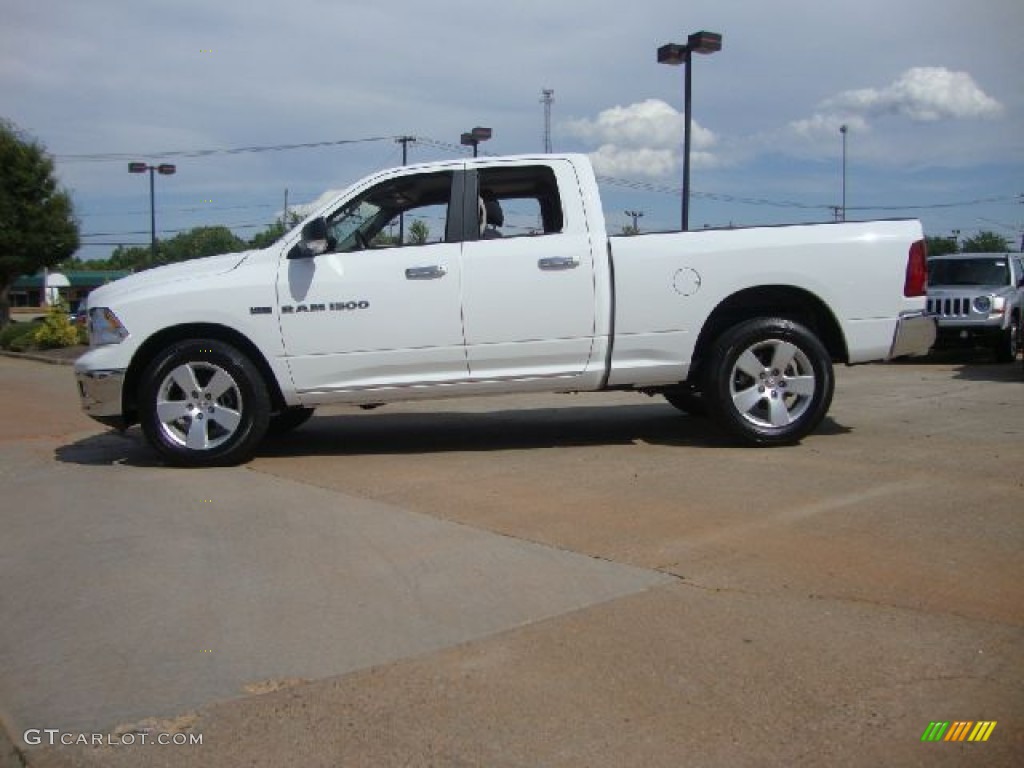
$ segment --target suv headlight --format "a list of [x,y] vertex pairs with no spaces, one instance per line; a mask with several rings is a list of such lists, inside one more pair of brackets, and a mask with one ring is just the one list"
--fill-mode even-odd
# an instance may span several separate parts
[[113,311],[105,307],[89,308],[88,319],[88,329],[90,346],[98,346],[120,343],[130,335],[127,330]]
[[973,304],[974,311],[980,314],[988,314],[992,308],[992,299],[988,296],[979,296],[974,299]]

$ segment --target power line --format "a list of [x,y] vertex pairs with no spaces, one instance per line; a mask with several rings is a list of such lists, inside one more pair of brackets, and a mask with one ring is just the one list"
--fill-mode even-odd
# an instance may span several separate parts
[[[266,209],[272,209],[278,207],[270,204],[254,204],[250,205],[224,206],[192,206],[186,207],[176,206],[161,206],[161,212],[195,212],[241,210]],[[76,212],[76,216],[87,217],[122,216],[148,214],[148,210],[138,210],[98,212]]]
[[392,136],[302,143],[209,149],[185,150],[173,150],[154,152],[112,153],[62,154],[54,155],[55,159],[64,162],[101,162],[130,160],[141,156],[153,159],[203,157],[217,155],[231,155],[251,153],[273,152],[377,142],[394,140]]
[[[158,234],[175,234],[185,232],[189,232],[195,229],[221,227],[229,229],[241,229],[264,228],[268,226],[264,221],[257,223],[221,224],[204,225],[184,228],[165,229],[157,230]],[[79,236],[85,238],[100,237],[114,237],[140,235],[145,235],[150,234],[149,230],[136,231],[111,232],[83,233]]]
[[[413,142],[464,157],[469,152],[465,147],[432,138],[409,135],[332,140],[328,141],[211,149],[201,149],[132,153],[95,153],[54,155],[61,162],[110,162],[127,160],[143,156],[151,158],[194,158],[220,155],[227,156],[251,153],[276,152],[388,141],[404,143]],[[691,196],[726,203],[804,210],[831,211],[835,206],[831,204],[818,204],[716,193],[693,190]],[[1017,196],[995,196],[963,201],[923,204],[847,207],[851,211],[868,211],[889,212],[940,210],[1019,200]],[[681,193],[680,187],[639,180],[598,175],[597,180],[601,183],[641,191],[677,196]],[[554,90],[544,88],[542,102],[545,106],[545,150],[550,151],[550,110]],[[275,207],[266,205],[183,207],[169,210],[188,212],[223,210],[236,210]],[[118,236],[123,233],[104,233],[84,236]],[[103,213],[84,214],[84,216],[116,215]],[[123,212],[127,216],[141,212]],[[246,224],[238,227],[262,226]]]

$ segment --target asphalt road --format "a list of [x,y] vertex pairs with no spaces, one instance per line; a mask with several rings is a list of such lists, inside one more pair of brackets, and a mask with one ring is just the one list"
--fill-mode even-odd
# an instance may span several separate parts
[[[1024,410],[1024,369],[948,357],[938,361],[839,370],[835,404],[825,425],[798,447],[767,450],[733,449],[707,424],[678,414],[660,400],[631,395],[550,396],[419,403],[368,412],[330,409],[241,468],[194,472],[161,467],[134,429],[124,436],[106,433],[79,413],[69,369],[0,357],[0,718],[30,766],[335,765],[537,766],[1018,765],[1024,760]],[[987,742],[921,742],[933,721],[997,721]],[[105,745],[48,747],[45,728],[70,741],[101,734]],[[151,745],[160,733],[203,743]]]

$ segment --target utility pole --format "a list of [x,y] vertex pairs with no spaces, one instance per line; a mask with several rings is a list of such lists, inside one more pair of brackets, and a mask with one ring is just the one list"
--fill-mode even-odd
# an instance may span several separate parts
[[286,232],[288,228],[288,190],[289,189],[285,188],[284,193],[284,202],[282,218],[282,227]]
[[629,210],[624,211],[625,215],[632,218],[632,230],[631,234],[639,234],[638,220],[644,215],[643,211]]
[[554,99],[554,89],[542,89],[542,97],[541,102],[544,106],[544,152],[548,154],[552,153],[551,130],[551,110]]
[[408,144],[416,141],[415,137],[406,135],[407,136],[401,136],[395,139],[396,143],[401,143],[403,148],[402,151],[402,166],[407,165],[408,161]]

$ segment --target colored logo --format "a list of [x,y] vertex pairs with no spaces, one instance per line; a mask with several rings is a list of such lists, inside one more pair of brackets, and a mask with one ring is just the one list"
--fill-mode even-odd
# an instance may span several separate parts
[[921,738],[921,742],[935,742],[939,741],[956,742],[968,741],[973,742],[982,742],[988,740],[998,721],[934,721],[929,723]]

